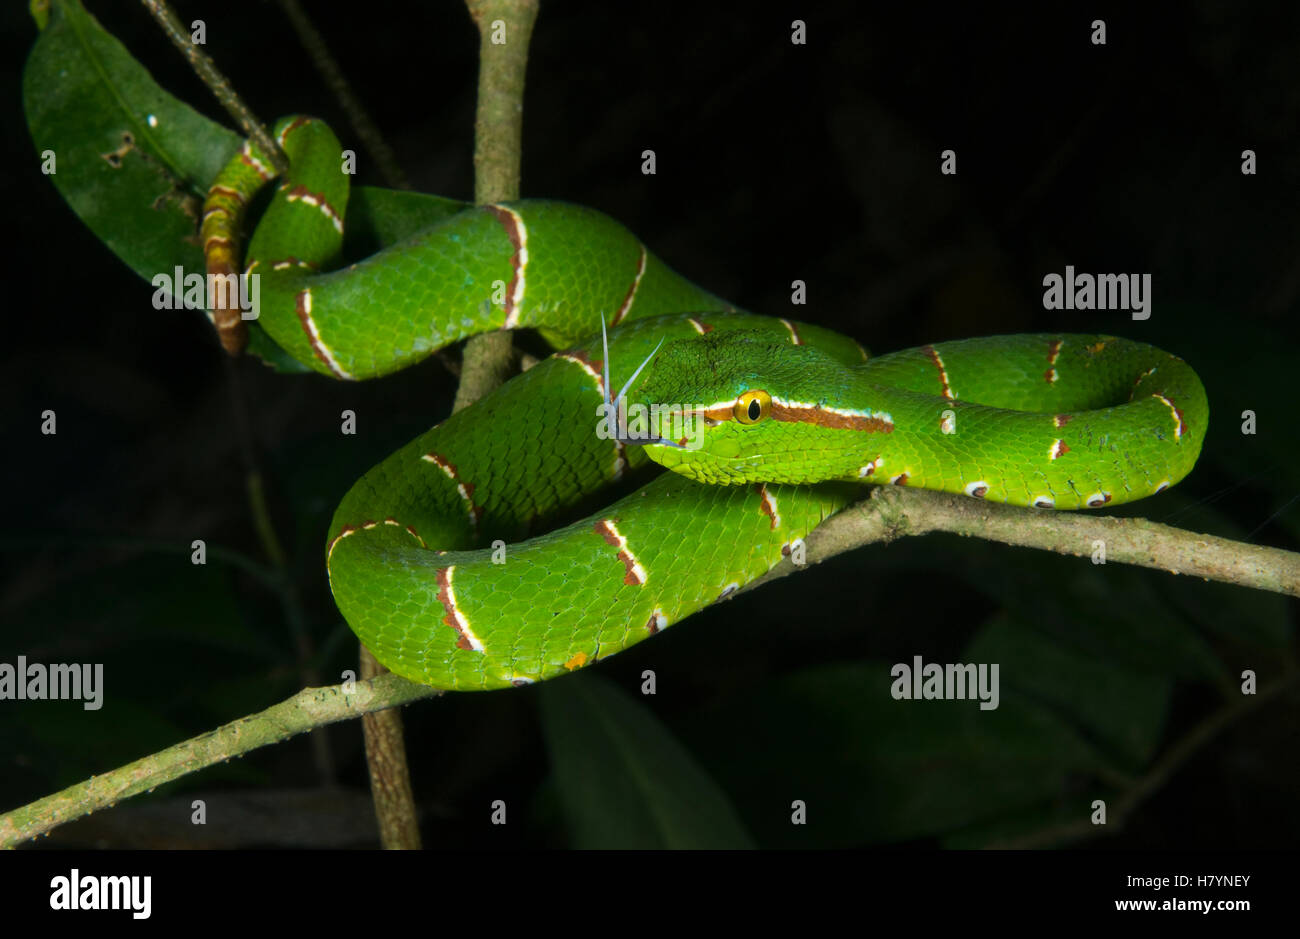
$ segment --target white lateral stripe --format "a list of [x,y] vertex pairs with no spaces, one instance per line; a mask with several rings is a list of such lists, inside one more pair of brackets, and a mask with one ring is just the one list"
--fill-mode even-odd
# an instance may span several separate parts
[[473,651],[484,652],[484,645],[472,630],[466,616],[459,610],[456,600],[453,579],[455,564],[446,568],[445,577],[446,606],[448,610],[448,615],[452,617],[456,623],[459,631],[470,644]]
[[298,296],[297,311],[301,322],[307,334],[311,345],[321,359],[334,374],[341,379],[352,380],[353,376],[340,365],[330,349],[323,341],[311,315],[312,309],[312,297],[309,287],[300,292]]
[[[788,409],[827,413],[852,418],[876,419],[893,426],[894,422],[890,414],[869,409],[850,409],[805,402],[792,401],[773,395],[771,399],[773,404]],[[692,414],[733,409],[736,400],[721,401],[684,411],[683,414]]]
[[611,325],[617,325],[624,319],[631,308],[636,296],[641,281],[646,269],[647,254],[645,246],[641,243],[637,271],[632,285],[623,303],[613,319]]
[[[314,269],[315,265],[310,262],[294,258],[295,259],[277,261],[272,263],[272,270],[276,271],[280,271],[295,267],[310,269]],[[251,272],[251,269],[246,273]]]
[[291,122],[286,124],[277,135],[277,142],[283,150],[288,133],[293,130],[311,123],[313,119],[305,117],[301,117]]
[[241,149],[241,152],[247,162],[263,180],[270,180],[275,174],[256,157],[252,153],[248,141],[245,141]]
[[427,453],[420,458],[424,461],[432,463],[440,468],[449,479],[455,480],[456,476],[449,463],[439,455],[435,453]]
[[1182,435],[1182,430],[1183,422],[1173,402],[1161,395],[1152,393],[1152,397],[1156,398],[1163,403],[1169,408],[1174,425],[1174,433],[1175,439],[1180,439]]
[[556,358],[576,364],[590,377],[595,381],[597,388],[603,397],[605,393],[605,389],[602,375],[588,362],[577,356],[570,354],[557,354]]
[[951,389],[948,375],[946,371],[946,366],[937,348],[933,345],[928,346],[930,358],[939,371],[942,392],[942,396],[950,400],[956,398]]
[[360,529],[352,527],[347,527],[341,531],[339,535],[334,538],[329,547],[327,554],[327,566],[332,556],[333,550],[341,540],[355,533]]
[[331,222],[334,228],[341,234],[343,230],[343,223],[335,210],[325,200],[310,192],[300,191],[291,191],[287,196],[288,202],[300,201],[321,211]]
[[788,409],[816,411],[835,414],[846,417],[855,417],[877,419],[893,425],[893,419],[890,414],[869,409],[856,409],[840,408],[828,405],[787,400],[776,396],[772,396],[772,403]]
[[[371,520],[356,526],[346,525],[331,542],[327,551],[327,565],[332,556],[333,550],[343,539],[363,530],[372,530],[382,523]],[[422,547],[427,547],[423,540],[411,526],[405,526],[393,517],[388,517],[383,520],[382,524],[404,529],[420,543]]]
[[470,494],[464,483],[458,480],[456,484],[458,492],[466,504],[468,516],[471,522],[472,526],[476,528],[478,523],[478,515]]
[[516,253],[517,261],[514,266],[514,290],[507,303],[509,312],[502,328],[512,329],[517,327],[525,293],[526,279],[526,269],[529,261],[527,229],[521,216],[515,211],[507,206],[494,204],[494,208],[501,210],[510,216],[517,235],[518,245]]
[[455,483],[458,493],[465,504],[467,513],[472,526],[476,528],[479,522],[480,511],[473,501],[470,488],[461,480],[452,464],[438,453],[432,452],[422,455],[421,460],[432,463],[442,470],[447,477]]
[[629,574],[635,578],[641,586],[647,582],[647,573],[628,544],[626,537],[620,532],[612,519],[603,519],[597,524],[605,527],[605,531],[600,534],[608,540],[611,536],[615,541],[615,547]]
[[735,399],[725,401],[721,401],[682,411],[683,415],[709,412],[717,410],[731,410],[735,404]]

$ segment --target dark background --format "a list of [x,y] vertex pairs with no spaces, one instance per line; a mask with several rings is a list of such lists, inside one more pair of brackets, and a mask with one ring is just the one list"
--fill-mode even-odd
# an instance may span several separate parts
[[[968,336],[1024,331],[1109,332],[1157,344],[1186,358],[1204,378],[1214,419],[1200,464],[1174,491],[1117,512],[1293,550],[1300,535],[1294,389],[1300,268],[1299,7],[1226,3],[990,9],[858,4],[545,3],[533,37],[525,112],[523,195],[584,202],[621,220],[676,270],[746,308],[834,326],[879,351]],[[596,668],[655,712],[725,792],[760,845],[1100,844],[1123,847],[1295,847],[1300,824],[1294,691],[1254,709],[1199,745],[1118,829],[1054,836],[1098,797],[1115,806],[1142,788],[1168,750],[1233,700],[1243,667],[1270,685],[1295,673],[1294,603],[1250,591],[940,535],[866,548],[708,611]],[[5,97],[3,196],[11,242],[0,393],[5,450],[0,660],[104,661],[111,703],[97,713],[66,705],[0,702],[0,808],[13,807],[269,704],[354,666],[355,646],[323,582],[322,545],[332,509],[352,479],[448,412],[456,380],[436,361],[386,380],[353,386],[226,362],[202,316],[152,309],[151,292],[80,223],[38,171],[16,81],[36,28],[14,3],[4,9],[3,45],[15,79]],[[189,777],[163,791],[57,832],[50,845],[362,845],[374,843],[359,725],[349,722]],[[477,34],[461,6],[376,2],[310,4],[317,25],[418,190],[470,198]],[[443,847],[574,844],[531,689],[426,701],[404,711],[426,843]],[[361,155],[360,182],[384,184],[274,3],[183,3],[179,14],[207,21],[208,50],[263,121],[294,111],[324,116]],[[967,661],[1003,661],[1002,730],[989,734],[970,703],[896,704],[860,680],[896,661]],[[290,552],[293,609],[235,568],[187,564],[193,537],[263,560],[245,496],[243,445],[249,441],[266,477],[273,518]],[[1041,277],[1069,264],[1081,271],[1151,273],[1154,315],[1140,324],[1122,313],[1043,311]],[[168,89],[218,121],[217,106],[136,3],[90,3],[89,8]],[[185,805],[200,796],[225,822],[194,829]],[[502,797],[516,813],[504,830],[487,825],[488,801]],[[810,800],[810,825],[788,825],[790,799]],[[357,410],[361,433],[339,437],[341,409]],[[636,695],[643,668],[658,672],[658,696]],[[807,281],[808,306],[790,308],[790,280]],[[42,409],[58,411],[58,437],[39,435]],[[957,151],[958,176],[938,174],[940,150]],[[1035,651],[1016,672],[999,646]],[[808,45],[790,45],[790,21],[806,20]],[[1240,174],[1244,148],[1257,151],[1259,175]],[[656,150],[658,175],[640,174],[642,150]],[[1107,21],[1107,45],[1089,42],[1094,18]],[[1258,434],[1239,433],[1244,409],[1257,412]]]

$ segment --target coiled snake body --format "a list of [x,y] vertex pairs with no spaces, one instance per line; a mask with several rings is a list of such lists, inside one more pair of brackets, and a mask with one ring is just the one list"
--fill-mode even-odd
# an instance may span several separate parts
[[[202,232],[209,273],[258,273],[262,326],[288,353],[322,374],[345,380],[387,375],[473,332],[533,326],[562,350],[413,441],[372,469],[343,497],[329,529],[326,551],[331,590],[347,622],[381,662],[400,675],[445,689],[488,689],[530,683],[582,667],[666,628],[766,572],[827,517],[862,495],[862,482],[924,487],[1040,509],[1086,509],[1143,498],[1178,482],[1193,467],[1208,425],[1208,403],[1196,374],[1179,358],[1138,342],[1098,335],[1012,335],[929,345],[871,359],[851,340],[812,325],[743,313],[670,271],[619,224],[594,211],[562,203],[529,201],[471,208],[358,264],[337,271],[348,193],[338,141],[322,122],[300,117],[283,119],[274,131],[291,162],[240,263],[238,233],[250,198],[273,177],[268,159],[247,144],[209,189]],[[649,458],[674,470],[587,518],[534,538],[528,534],[578,505]],[[601,424],[601,407],[616,397],[606,377],[631,375],[650,361],[614,410],[646,415],[639,430],[631,418]],[[228,337],[237,333],[238,311],[216,310],[213,318]],[[611,327],[609,352],[593,332],[602,321]]]

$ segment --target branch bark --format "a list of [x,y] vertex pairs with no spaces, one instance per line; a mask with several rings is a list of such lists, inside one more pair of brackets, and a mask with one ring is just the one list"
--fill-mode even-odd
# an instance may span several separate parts
[[[968,497],[917,489],[877,486],[869,497],[832,517],[812,532],[807,539],[807,566],[866,544],[891,541],[899,537],[943,531],[1009,544],[1083,557],[1095,557],[1100,542],[1106,563],[1126,563],[1300,597],[1300,554],[1187,531],[1147,520],[1020,508],[977,501]],[[767,574],[745,586],[746,591],[792,573],[799,568],[787,557]]]
[[[522,103],[528,46],[537,11],[535,0],[472,2],[467,4],[480,32],[480,68],[475,143],[476,202],[484,203],[518,198],[522,126]],[[383,846],[390,849],[419,849],[420,837],[406,758],[401,713],[394,709],[365,715],[362,719],[373,798]],[[467,343],[453,411],[466,407],[508,379],[513,363],[510,333],[504,330],[473,337]],[[388,672],[366,648],[361,646],[361,675],[365,679]],[[306,22],[295,0],[281,0],[284,7]]]
[[438,695],[439,691],[390,674],[352,685],[305,689],[288,700],[101,775],[96,776],[0,816],[0,847],[9,848],[72,820],[208,766],[331,723]]
[[[1090,557],[1095,540],[1105,541],[1108,562],[1131,563],[1300,597],[1300,555],[1176,529],[1140,518],[1125,519],[1026,509],[977,502],[969,498],[925,491],[884,487],[823,523],[807,539],[807,564],[795,567],[788,559],[744,589],[752,588],[865,544],[943,530],[1009,544]],[[285,702],[0,816],[0,847],[9,847],[78,817],[194,771],[322,725],[437,695],[441,692],[389,674],[358,683],[350,695],[342,687],[308,688]]]
[[[480,66],[475,134],[475,199],[479,204],[513,200],[519,198],[524,84],[529,43],[537,14],[537,0],[466,0],[469,11],[480,33]],[[452,410],[459,411],[504,382],[509,375],[513,360],[511,334],[501,330],[473,336],[466,342],[460,382]]]
[[[361,720],[373,802],[382,846],[390,850],[418,850],[422,846],[404,739],[404,726],[400,710],[392,708],[363,714]],[[362,679],[371,679],[390,674],[364,644],[359,644],[360,652],[359,668]]]

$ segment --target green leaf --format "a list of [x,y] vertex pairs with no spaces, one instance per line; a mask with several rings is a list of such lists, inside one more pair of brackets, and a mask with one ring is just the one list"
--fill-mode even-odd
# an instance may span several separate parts
[[967,661],[998,663],[1001,686],[1015,690],[1048,707],[1136,775],[1155,755],[1168,711],[1173,682],[1169,677],[1142,673],[1051,640],[1010,617],[998,616],[988,623],[973,640],[965,656]]
[[[30,133],[42,162],[54,159],[49,177],[74,212],[118,257],[145,280],[179,267],[190,273],[206,269],[197,235],[204,193],[214,177],[240,146],[239,136],[204,117],[162,89],[143,66],[75,0],[55,0],[49,23],[31,49],[23,75],[24,107]],[[251,322],[249,351],[287,372],[306,370],[282,352],[256,324]]]
[[995,600],[1018,621],[1031,626],[1063,645],[1138,672],[1195,680],[1226,681],[1227,672],[1218,655],[1189,619],[1170,604],[1163,591],[1168,579],[1166,575],[1119,563],[1095,564],[1088,558],[1064,557],[1046,552],[998,546],[996,550],[968,549],[969,541],[939,534],[906,554],[895,551],[886,563],[899,563],[905,557],[927,569],[939,568]]
[[[1072,778],[1117,777],[1121,771],[1054,710],[1004,685],[997,710],[981,710],[977,701],[904,701],[891,698],[890,663],[871,662],[813,667],[756,688],[753,693],[698,715],[682,732],[736,802],[763,843],[784,847],[851,846],[940,836],[967,826],[986,824],[1038,805],[1068,799]],[[796,799],[806,803],[807,824],[791,825],[790,806]]]
[[692,756],[644,705],[635,702],[605,678],[587,673],[545,683],[541,689],[541,716],[553,766],[575,848],[747,848],[753,845],[728,799]]
[[36,41],[24,71],[23,94],[29,129],[38,152],[52,151],[56,164],[50,178],[79,217],[136,272],[147,279],[179,262],[202,270],[202,253],[194,236],[205,186],[241,145],[238,136],[203,117],[159,87],[145,69],[75,1],[60,0],[53,6],[51,22]]
[[[271,640],[249,627],[242,616],[229,580],[229,571],[214,557],[205,565],[191,564],[186,544],[177,551],[156,551],[120,559],[107,547],[89,557],[98,559],[98,566],[88,566],[80,557],[69,555],[68,574],[51,581],[8,612],[5,635],[16,647],[38,648],[75,636],[86,638],[116,652],[128,643],[167,649],[174,657],[180,644],[191,648],[188,654],[201,663],[222,655],[244,662],[277,663],[285,653]],[[149,656],[142,668],[156,668],[156,660]],[[159,679],[149,684],[157,688]]]
[[[0,711],[0,752],[22,754],[22,765],[32,768],[17,789],[6,778],[4,795],[22,800],[169,746],[201,729],[226,721],[232,713],[252,713],[292,693],[299,684],[281,622],[253,627],[230,582],[230,570],[211,554],[206,565],[191,564],[188,543],[123,558],[108,544],[95,548],[90,540],[90,550],[63,551],[60,564],[28,584],[28,590],[5,610],[4,635],[10,649],[21,649],[30,663],[95,663],[103,666],[102,708],[85,712],[80,701],[8,702]],[[202,778],[251,778],[241,761]],[[4,544],[6,560],[14,544]],[[12,652],[3,660],[15,664]]]
[[[52,154],[54,165],[49,177],[76,215],[125,263],[146,281],[179,267],[190,273],[206,269],[197,235],[203,199],[211,181],[240,147],[240,136],[205,117],[161,88],[145,68],[75,0],[54,0],[50,20],[30,52],[23,78],[24,106],[30,132],[41,160]],[[445,218],[464,207],[462,202],[431,195],[356,187],[348,217],[348,248],[362,257]],[[289,357],[256,322],[249,322],[249,351],[280,371],[300,373],[310,369]]]

